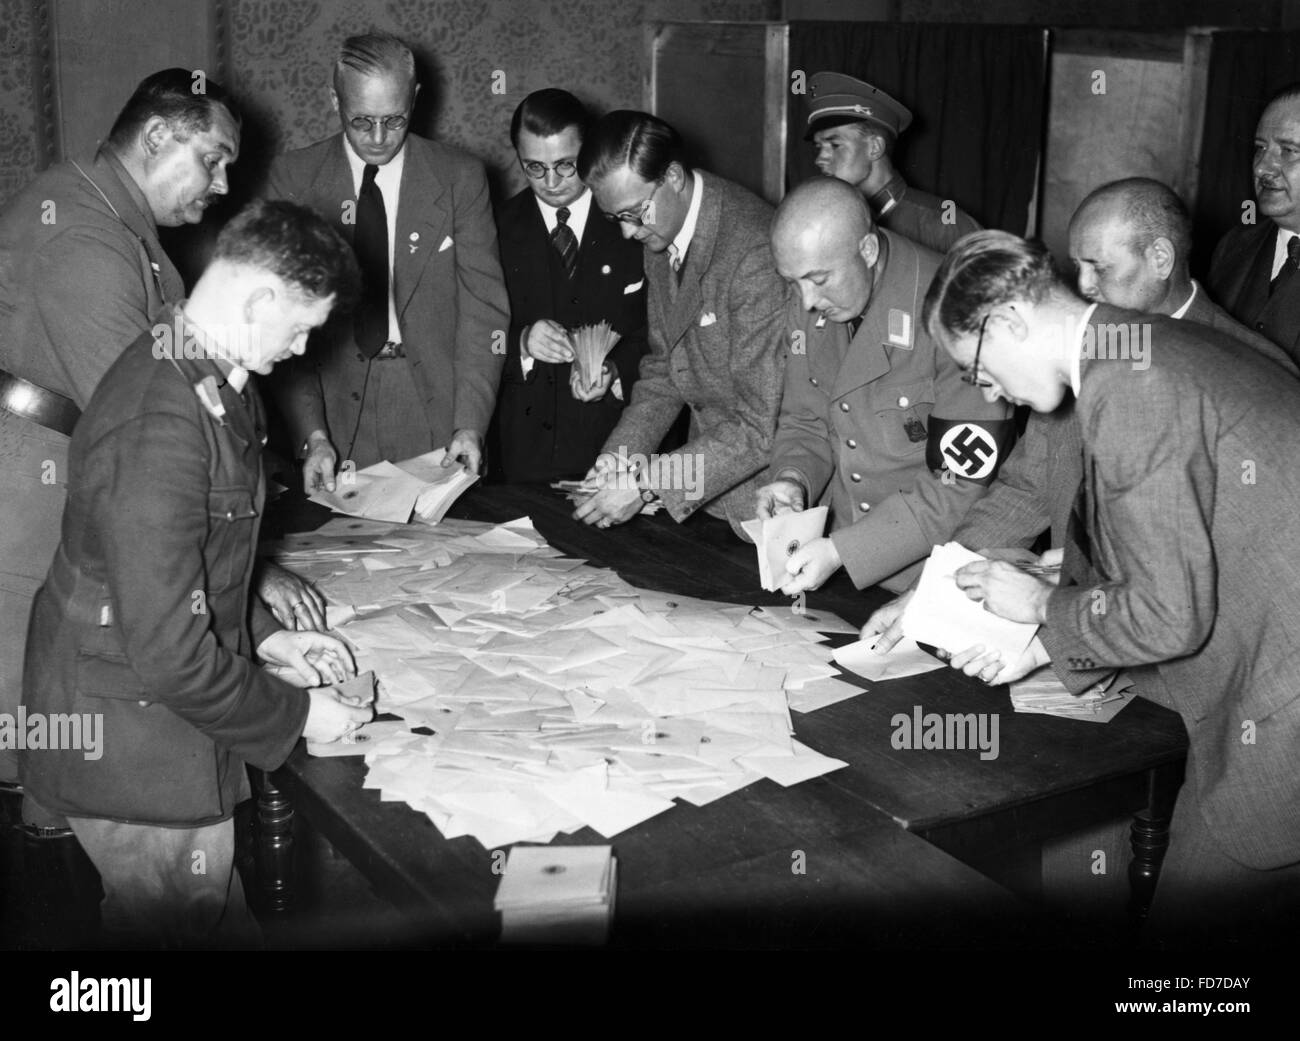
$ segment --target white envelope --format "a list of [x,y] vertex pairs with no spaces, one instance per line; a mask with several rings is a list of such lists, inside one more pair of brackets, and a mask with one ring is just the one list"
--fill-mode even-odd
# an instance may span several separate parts
[[903,633],[914,640],[957,654],[977,644],[999,653],[1004,664],[1014,663],[1021,657],[1037,631],[1038,625],[1011,621],[999,617],[984,609],[983,604],[969,599],[956,584],[954,572],[966,564],[987,559],[953,542],[934,548],[925,566],[916,590],[902,616]]
[[806,543],[822,536],[829,509],[823,505],[799,512],[785,512],[770,518],[757,519],[744,522],[741,526],[753,540],[757,549],[761,584],[763,589],[773,592],[778,590],[790,576],[786,568],[786,560]]

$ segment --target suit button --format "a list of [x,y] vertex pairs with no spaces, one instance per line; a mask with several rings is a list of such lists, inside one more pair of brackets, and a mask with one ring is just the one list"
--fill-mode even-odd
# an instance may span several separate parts
[[549,422],[544,422],[542,425],[543,429],[549,431],[553,429],[553,424]]
[[910,405],[909,399],[905,396],[900,396],[898,400],[898,407],[902,408],[906,408]]
[[859,505],[859,510],[864,513],[870,510],[870,504],[862,501]]
[[357,357],[358,362],[366,362],[366,357],[363,352],[358,352],[356,357]]
[[857,448],[857,444],[856,440],[850,438],[846,442],[846,446],[852,450]]
[[1256,330],[1263,331],[1265,327],[1265,323],[1262,321],[1257,321],[1255,325]]
[[579,302],[578,298],[574,297],[575,298],[571,298],[571,303],[575,305],[577,305]]
[[139,700],[137,704],[141,707],[148,707],[149,703],[147,700]]
[[360,401],[360,394],[357,392],[352,392],[351,395],[352,400],[356,401]]
[[809,377],[809,383],[815,387],[819,386],[818,380],[814,377]]
[[847,413],[850,409],[850,405],[846,402],[841,402],[839,407],[841,411]]
[[860,483],[862,479],[860,473],[855,472],[850,475],[851,481],[855,483]]

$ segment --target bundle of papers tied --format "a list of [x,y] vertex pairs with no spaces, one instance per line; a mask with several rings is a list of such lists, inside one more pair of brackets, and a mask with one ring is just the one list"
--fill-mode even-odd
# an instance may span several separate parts
[[612,328],[608,322],[603,321],[594,325],[585,325],[569,331],[569,340],[574,353],[574,363],[577,367],[584,387],[591,390],[601,383],[604,360],[622,336]]

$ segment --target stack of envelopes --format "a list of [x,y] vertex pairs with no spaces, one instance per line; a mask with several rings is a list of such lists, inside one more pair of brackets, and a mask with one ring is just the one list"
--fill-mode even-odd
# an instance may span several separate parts
[[493,907],[502,914],[502,940],[508,942],[562,944],[602,944],[607,937],[616,891],[617,863],[610,846],[515,846],[511,849]]
[[337,518],[312,534],[288,537],[277,545],[277,560],[314,580],[330,601],[330,619],[357,653],[359,669],[374,669],[380,683],[378,710],[403,717],[410,729],[370,743],[366,786],[426,813],[447,838],[472,834],[487,848],[523,841],[544,842],[587,826],[607,838],[671,808],[677,798],[701,806],[765,777],[787,786],[844,766],[794,739],[790,710],[809,711],[861,692],[838,678],[822,633],[857,631],[832,614],[719,603],[635,588],[610,571],[565,558],[545,542],[526,518],[500,525],[447,519],[436,528]]

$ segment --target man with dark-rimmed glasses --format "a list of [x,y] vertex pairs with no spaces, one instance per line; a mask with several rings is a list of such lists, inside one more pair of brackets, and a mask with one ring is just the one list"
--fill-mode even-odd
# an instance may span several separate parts
[[280,401],[293,446],[302,458],[305,489],[334,487],[336,470],[348,461],[360,468],[384,459],[399,460],[446,446],[449,463],[458,460],[477,472],[483,465],[483,439],[492,413],[505,352],[507,298],[500,267],[483,165],[460,151],[408,132],[419,91],[413,54],[401,41],[381,33],[345,39],[336,63],[330,95],[342,133],[280,157],[273,163],[267,195],[307,204],[326,216],[352,245],[363,273],[363,296],[352,316],[337,316],[319,332],[308,357],[276,374]]

